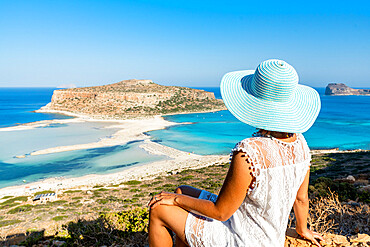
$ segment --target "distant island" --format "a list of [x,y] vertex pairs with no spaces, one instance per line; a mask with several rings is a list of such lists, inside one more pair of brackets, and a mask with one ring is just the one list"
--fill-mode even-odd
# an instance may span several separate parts
[[216,99],[212,92],[184,87],[174,86],[165,86],[157,84],[150,80],[138,80],[134,79],[121,81],[117,83],[107,85],[99,86],[55,90],[50,103],[40,109],[39,112],[52,111],[56,111],[87,115],[91,117],[123,119],[142,116],[159,115],[193,112],[202,112],[222,110],[227,109],[221,99]]
[[370,95],[370,89],[354,89],[349,87],[343,83],[329,83],[326,88],[325,93],[325,95],[335,95],[333,96],[340,95]]

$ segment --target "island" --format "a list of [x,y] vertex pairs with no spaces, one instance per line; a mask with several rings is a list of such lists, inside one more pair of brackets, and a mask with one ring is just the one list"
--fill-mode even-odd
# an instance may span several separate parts
[[344,95],[370,95],[370,89],[354,89],[349,87],[343,83],[329,83],[326,88],[325,93],[325,95],[331,95],[335,96]]
[[99,86],[55,90],[50,103],[40,109],[39,112],[52,111],[86,115],[95,118],[108,118],[123,119],[147,116],[197,112],[207,112],[227,109],[221,99],[216,99],[212,92],[184,87],[176,86],[165,86],[154,83],[152,80],[142,80],[130,79],[107,85]]

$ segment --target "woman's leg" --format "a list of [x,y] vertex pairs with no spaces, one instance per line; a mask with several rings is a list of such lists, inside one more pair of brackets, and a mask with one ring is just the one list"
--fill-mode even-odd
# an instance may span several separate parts
[[[201,190],[197,188],[190,186],[185,185],[181,185],[175,189],[175,193],[182,194],[183,194],[197,198],[198,198],[201,192]],[[183,242],[181,238],[176,234],[176,238],[175,243],[176,243],[176,247],[184,247],[188,245],[184,242]]]
[[[172,246],[172,239],[170,231],[171,229],[176,235],[176,246],[178,247],[187,246],[185,235],[185,225],[188,214],[188,212],[180,207],[160,205],[150,211],[149,232],[149,246]],[[176,188],[175,193],[188,195],[194,197],[199,197],[201,190],[187,185],[183,185]]]
[[193,197],[198,198],[202,190],[191,186],[186,185],[182,185],[178,187],[177,187],[175,191],[175,193],[188,195],[189,196]]
[[174,206],[159,205],[150,211],[149,230],[149,247],[164,246],[172,246],[173,243],[170,231],[171,230],[175,233],[180,242],[176,242],[176,246],[186,246],[185,229],[185,225],[188,214],[188,212],[180,207]]

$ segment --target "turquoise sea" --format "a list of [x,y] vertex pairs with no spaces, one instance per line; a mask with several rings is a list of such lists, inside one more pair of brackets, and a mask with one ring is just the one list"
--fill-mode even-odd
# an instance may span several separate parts
[[[139,148],[140,142],[133,142],[118,146],[90,149],[35,156],[29,156],[23,159],[19,159],[14,156],[46,148],[59,146],[93,142],[101,138],[112,135],[117,129],[105,128],[109,123],[94,122],[82,123],[55,124],[42,128],[17,131],[0,131],[0,188],[12,185],[23,184],[22,180],[29,182],[52,177],[70,177],[96,173],[100,174],[116,172],[135,165],[139,165],[158,160],[165,159],[165,157],[152,155]],[[193,124],[176,125],[163,130],[152,131],[148,133],[154,141],[185,151],[201,154],[228,154],[230,149],[240,140],[250,136],[256,130],[240,122],[227,111],[197,114],[186,114],[166,116],[167,120],[180,123],[189,121]],[[305,135],[310,148],[370,149],[370,97],[364,96],[323,96],[324,88],[318,88],[322,102],[322,109],[316,123]],[[17,124],[44,120],[71,118],[58,114],[45,114],[32,112],[49,102],[54,88],[0,88],[0,128],[17,125]],[[219,88],[201,88],[215,93],[216,97],[220,98]]]
[[[325,88],[316,88],[321,97],[322,109],[314,125],[304,135],[311,149],[321,149],[338,148],[342,150],[353,149],[370,149],[370,96],[324,96]],[[152,131],[150,134],[157,142],[185,151],[201,154],[225,154],[239,141],[252,135],[257,129],[240,122],[229,111],[220,111],[211,113],[197,114],[173,115],[164,117],[169,121],[178,122],[191,122],[194,124],[172,126],[165,130]],[[209,91],[214,92],[217,98],[221,98],[220,92],[219,88],[200,88]]]

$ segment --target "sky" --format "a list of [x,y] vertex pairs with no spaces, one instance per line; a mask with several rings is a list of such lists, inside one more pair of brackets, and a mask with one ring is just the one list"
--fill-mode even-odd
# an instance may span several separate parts
[[72,1],[0,0],[0,87],[56,87],[60,85],[71,84],[82,86],[102,85],[128,79],[151,79],[158,84],[200,87],[218,87],[223,75],[227,72],[247,69],[255,69],[259,63],[267,59],[276,58],[284,60],[294,66],[300,78],[300,83],[316,87],[324,87],[331,82],[342,82],[352,87],[370,87],[370,1],[295,1],[268,1],[253,1],[163,0],[110,1],[78,0]]

